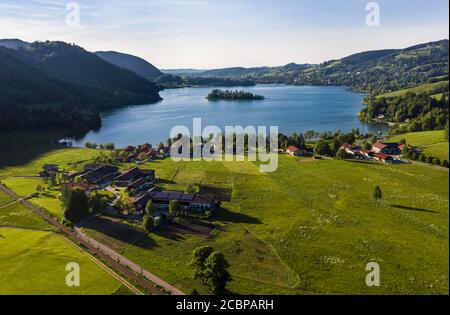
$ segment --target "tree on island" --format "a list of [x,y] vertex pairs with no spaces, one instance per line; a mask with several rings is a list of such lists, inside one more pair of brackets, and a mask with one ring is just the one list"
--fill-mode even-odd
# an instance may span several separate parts
[[209,100],[263,100],[265,96],[259,95],[255,95],[249,92],[241,91],[235,91],[227,90],[223,91],[218,89],[214,89],[214,90],[210,92],[206,98]]

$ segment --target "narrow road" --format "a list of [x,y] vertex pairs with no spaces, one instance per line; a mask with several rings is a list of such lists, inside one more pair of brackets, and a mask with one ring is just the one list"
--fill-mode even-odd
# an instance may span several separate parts
[[95,254],[100,257],[112,267],[142,287],[148,290],[151,294],[160,295],[164,293],[156,288],[153,284],[157,284],[171,294],[178,295],[184,295],[184,293],[156,276],[145,270],[140,266],[131,261],[104,245],[82,233],[79,228],[72,229],[61,224],[40,209],[18,196],[12,191],[0,184],[0,190],[11,196],[23,205],[51,224],[56,227],[67,236],[67,238],[77,245],[82,245],[88,250],[90,254]]
[[27,196],[29,197],[20,198],[22,199],[17,199],[7,203],[0,206],[0,209],[5,208],[9,206],[22,201],[23,200],[25,200],[31,198],[31,196]]

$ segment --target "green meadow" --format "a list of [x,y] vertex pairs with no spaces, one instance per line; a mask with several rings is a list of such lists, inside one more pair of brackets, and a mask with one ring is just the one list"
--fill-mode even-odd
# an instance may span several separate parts
[[434,131],[430,131],[416,132],[404,134],[397,135],[389,139],[392,141],[399,141],[405,139],[407,143],[420,148],[426,156],[437,157],[443,160],[449,160],[449,142],[444,139],[444,130],[438,130]]
[[[77,294],[112,294],[121,289],[121,284],[83,253],[72,245],[60,235],[53,232],[11,228],[0,228],[0,294]],[[77,262],[80,267],[80,287],[67,287],[65,280],[68,273],[65,269],[68,262]]]
[[[388,98],[391,97],[398,97],[403,96],[407,93],[413,93],[417,94],[428,93],[434,90],[439,88],[443,88],[447,90],[448,92],[449,85],[449,81],[447,80],[443,80],[445,81],[441,81],[433,83],[426,83],[422,85],[419,85],[419,86],[387,93],[377,96],[377,98],[384,97]],[[439,93],[431,96],[436,97],[434,98],[439,99],[442,97],[443,93]]]
[[[223,202],[223,207],[212,219],[218,228],[210,239],[183,234],[173,234],[163,230],[157,231],[148,239],[130,239],[126,247],[127,238],[101,229],[89,228],[87,232],[110,243],[121,242],[120,252],[186,292],[195,289],[202,293],[208,293],[206,288],[190,277],[193,271],[188,265],[192,249],[202,245],[211,245],[214,249],[223,251],[230,262],[230,270],[234,280],[226,286],[230,293],[252,294],[440,294],[448,292],[448,172],[420,165],[386,165],[371,163],[332,160],[300,163],[297,159],[281,155],[277,172],[266,174],[260,173],[257,165],[250,162],[174,162],[168,159],[149,164],[166,185],[182,188],[189,184],[201,184],[232,190],[232,202]],[[380,264],[382,277],[381,287],[371,289],[365,285],[366,264],[373,261]],[[376,185],[381,186],[384,196],[381,204],[372,199],[372,192]]]
[[[112,246],[129,258],[187,293],[194,289],[207,294],[207,288],[191,277],[193,270],[188,264],[192,250],[200,245],[211,245],[214,249],[223,251],[230,263],[230,271],[234,280],[227,285],[228,292],[239,294],[448,294],[448,222],[448,171],[420,165],[388,165],[366,162],[329,160],[301,162],[296,158],[280,155],[278,171],[271,173],[260,173],[257,164],[252,162],[174,162],[169,159],[149,163],[143,167],[155,169],[162,184],[169,188],[182,189],[188,185],[201,184],[230,191],[232,198],[217,211],[211,220],[217,227],[209,238],[185,234],[176,234],[160,228],[148,237],[136,237],[93,226],[85,228],[86,232]],[[29,159],[22,165],[0,167],[0,180],[23,196],[34,191],[37,179],[12,178],[37,174],[43,163],[54,163],[69,167],[92,160],[100,151],[84,149],[55,149]],[[366,265],[369,261],[380,264],[381,287],[366,287]],[[374,201],[371,194],[378,184],[384,194],[381,202]],[[0,217],[9,222],[6,226],[12,226],[13,217],[4,214],[0,208]],[[94,277],[92,283],[103,283],[94,276],[109,278],[99,272],[88,275]],[[11,264],[2,268],[2,273],[15,274]],[[101,285],[109,288],[101,293],[112,293],[116,287]],[[57,197],[51,201],[39,200],[43,203],[56,205]],[[46,239],[46,235],[39,235],[38,239]],[[35,259],[31,253],[30,262]],[[15,287],[10,290],[21,290]]]
[[[124,286],[84,253],[56,232],[55,228],[36,215],[32,211],[18,203],[8,204],[14,199],[0,191],[0,294],[106,294],[129,293]],[[43,180],[36,178],[17,178],[12,176],[36,176],[44,163],[55,163],[72,167],[68,163],[91,158],[97,155],[99,151],[62,149],[47,146],[53,149],[41,154],[38,150],[22,151],[26,156],[19,157],[15,160],[1,159],[0,176],[0,181],[21,196],[27,196],[35,192],[35,188],[39,184],[44,185]],[[61,204],[55,191],[47,191],[46,195],[29,199],[32,203],[44,207],[57,216],[62,214]],[[65,283],[66,272],[65,267],[68,262],[77,262],[80,266],[81,283],[80,287],[68,287]],[[13,154],[2,151],[2,158]],[[25,161],[22,166],[16,161]],[[36,143],[31,143],[30,147],[37,146]]]

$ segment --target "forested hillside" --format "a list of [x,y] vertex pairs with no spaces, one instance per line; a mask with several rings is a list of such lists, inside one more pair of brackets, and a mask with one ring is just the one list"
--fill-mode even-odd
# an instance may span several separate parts
[[99,112],[106,109],[122,105],[151,103],[160,100],[157,85],[127,70],[122,69],[107,62],[80,47],[60,42],[36,42],[23,47],[18,47],[16,50],[0,47],[0,130],[40,127],[69,127],[78,133],[100,125]]
[[104,60],[121,68],[126,69],[135,73],[139,75],[148,80],[154,80],[164,74],[161,71],[151,64],[145,60],[141,58],[132,55],[111,51],[105,51],[103,52],[96,52],[96,55]]
[[418,45],[403,49],[391,49],[358,53],[341,59],[328,61],[319,65],[297,64],[291,64],[281,67],[237,68],[229,68],[206,71],[197,75],[203,77],[245,78],[260,83],[282,83],[300,85],[331,85],[350,86],[356,90],[369,91],[373,94],[386,93],[404,88],[413,87],[426,82],[433,77],[448,75],[449,47],[448,40],[434,42]]

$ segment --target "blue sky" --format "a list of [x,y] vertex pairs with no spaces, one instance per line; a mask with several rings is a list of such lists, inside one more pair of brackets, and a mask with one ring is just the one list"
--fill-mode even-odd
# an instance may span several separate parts
[[[89,50],[115,50],[141,56],[161,68],[215,68],[231,66],[283,65],[290,62],[303,63],[317,63],[366,50],[404,47],[415,44],[449,37],[449,5],[447,0],[375,0],[380,6],[380,27],[367,27],[365,22],[368,12],[364,9],[369,1],[363,0],[114,0],[78,0],[74,1],[56,0],[0,0],[0,38],[20,38],[28,41],[41,40],[61,40],[78,44]],[[66,5],[70,2],[77,2],[80,6],[80,27],[70,27],[66,25]]]

